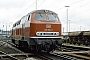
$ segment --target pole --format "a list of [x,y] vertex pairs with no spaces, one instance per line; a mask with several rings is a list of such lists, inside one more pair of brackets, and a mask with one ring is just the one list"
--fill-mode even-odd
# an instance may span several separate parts
[[67,33],[68,31],[68,7],[67,9]]
[[6,25],[6,38],[7,36],[7,23]]
[[67,30],[67,34],[68,32],[68,7],[70,6],[64,6],[67,7],[67,28],[66,26]]
[[68,20],[69,22],[69,33],[70,31],[70,20]]
[[63,34],[64,32],[64,26],[63,28]]
[[36,11],[37,9],[37,0],[36,1]]
[[81,32],[81,27],[83,26],[80,26],[80,30]]

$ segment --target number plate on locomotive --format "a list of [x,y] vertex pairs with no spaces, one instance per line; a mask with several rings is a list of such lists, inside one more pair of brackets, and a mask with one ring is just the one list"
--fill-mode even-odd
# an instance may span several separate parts
[[46,27],[47,28],[51,28],[51,25],[47,24]]

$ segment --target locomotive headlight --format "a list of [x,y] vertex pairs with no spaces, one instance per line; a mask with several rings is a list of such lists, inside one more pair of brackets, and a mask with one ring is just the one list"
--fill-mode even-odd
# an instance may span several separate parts
[[36,32],[36,36],[59,36],[59,32]]
[[57,32],[56,35],[59,36],[59,32]]
[[53,35],[55,36],[59,36],[59,32],[54,32]]
[[41,36],[43,34],[40,32],[36,32],[37,37],[38,36]]
[[42,35],[42,33],[39,34]]
[[37,34],[35,35],[40,36],[40,33],[38,32],[35,33]]

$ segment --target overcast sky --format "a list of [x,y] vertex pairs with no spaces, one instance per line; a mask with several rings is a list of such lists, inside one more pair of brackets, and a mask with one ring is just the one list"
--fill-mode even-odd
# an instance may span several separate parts
[[[67,8],[64,6],[71,6],[69,7],[68,8],[68,18],[70,25],[70,31],[78,31],[83,30],[81,31],[86,30],[90,30],[90,0],[37,0],[37,9],[46,9],[51,10],[57,13],[59,17],[62,24],[62,30],[64,27],[64,32],[65,32],[67,28],[66,29],[67,21]],[[36,0],[0,0],[0,28],[4,30],[6,30],[6,24],[9,31],[12,27],[12,24],[19,20],[21,17],[36,9]]]

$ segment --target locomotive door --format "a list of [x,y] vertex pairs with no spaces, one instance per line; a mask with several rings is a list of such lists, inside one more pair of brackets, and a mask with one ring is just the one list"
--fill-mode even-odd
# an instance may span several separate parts
[[25,38],[29,38],[30,36],[29,37],[30,29],[30,21],[26,21],[25,24],[24,34]]
[[22,24],[22,38],[24,39],[25,38],[24,36],[25,32],[24,34],[25,30],[25,24]]

